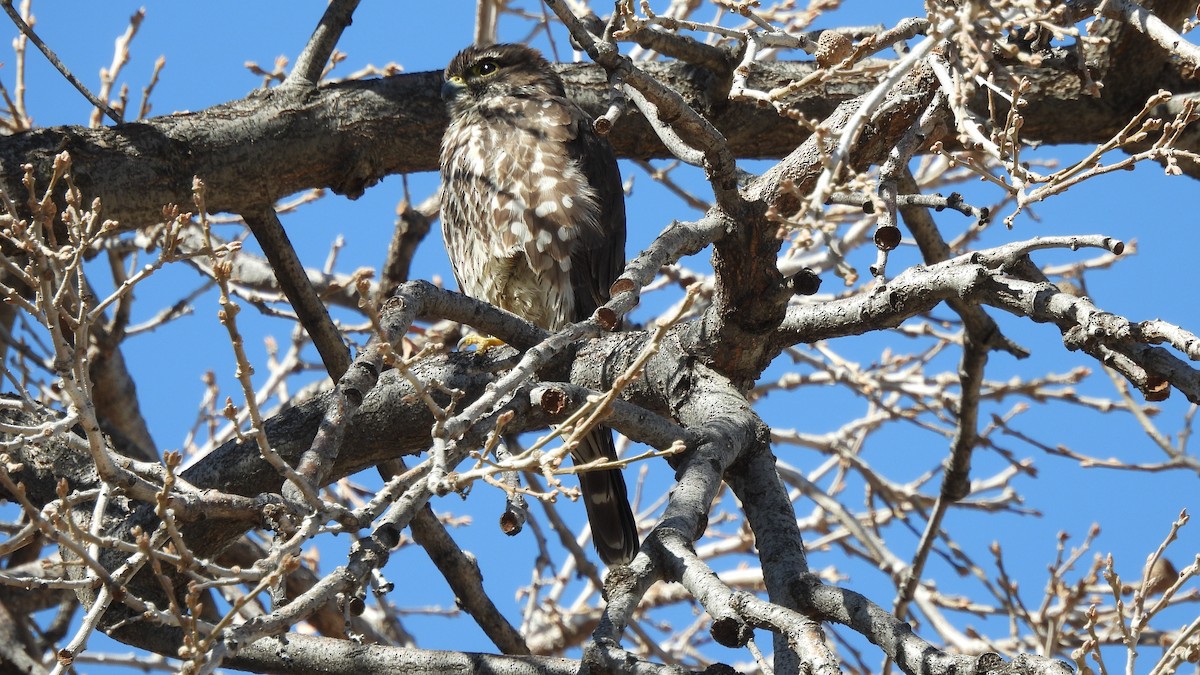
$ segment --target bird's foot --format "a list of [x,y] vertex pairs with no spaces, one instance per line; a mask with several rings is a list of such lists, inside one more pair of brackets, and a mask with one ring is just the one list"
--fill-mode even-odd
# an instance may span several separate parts
[[459,351],[464,351],[472,347],[478,352],[482,352],[488,349],[500,346],[505,344],[502,340],[490,336],[486,336],[476,333],[470,333],[462,338],[458,344]]

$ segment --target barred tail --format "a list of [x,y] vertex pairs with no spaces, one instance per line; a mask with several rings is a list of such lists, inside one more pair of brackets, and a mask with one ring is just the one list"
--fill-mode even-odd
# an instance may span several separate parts
[[[584,472],[579,474],[581,491],[592,532],[593,541],[600,558],[607,565],[626,564],[632,560],[640,546],[636,523],[628,500],[626,484],[620,469]],[[599,427],[590,432],[580,443],[572,454],[577,463],[586,463],[600,458],[617,459],[611,431],[607,428]]]

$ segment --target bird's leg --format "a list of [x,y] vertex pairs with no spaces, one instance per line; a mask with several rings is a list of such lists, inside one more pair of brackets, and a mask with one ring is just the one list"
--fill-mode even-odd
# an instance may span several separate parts
[[[490,268],[492,292],[485,292],[476,296],[494,304],[498,307],[512,310],[511,298],[506,295],[517,263],[521,259],[518,254],[508,257],[497,258]],[[458,343],[458,351],[464,351],[472,347],[479,353],[505,344],[501,339],[471,331],[464,336]]]
[[486,336],[475,332],[471,332],[464,336],[458,343],[458,347],[459,351],[464,351],[472,347],[478,352],[482,352],[488,349],[500,346],[506,344],[501,340],[491,336]]

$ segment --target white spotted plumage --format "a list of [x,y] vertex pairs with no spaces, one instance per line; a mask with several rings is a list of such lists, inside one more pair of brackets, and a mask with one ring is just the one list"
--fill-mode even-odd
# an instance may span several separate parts
[[[455,271],[461,290],[553,330],[575,320],[575,300],[570,278],[572,250],[579,227],[597,227],[599,208],[595,191],[565,145],[579,133],[566,99],[555,97],[539,100],[497,96],[480,100],[477,108],[452,120],[442,142],[441,159],[443,170],[442,205],[443,233],[448,252],[473,252],[455,260],[479,260],[479,264],[456,265]],[[486,116],[488,124],[479,123]]]
[[[611,147],[593,132],[584,113],[567,100],[563,83],[549,63],[534,50],[518,44],[463,49],[446,68],[443,92],[450,118],[441,151],[443,236],[461,290],[552,330],[586,317],[608,299],[610,287],[624,266],[625,216],[620,174]],[[599,556],[609,564],[629,562],[638,550],[638,528],[628,503],[626,485],[618,468],[580,473],[580,485]],[[610,430],[601,426],[591,431],[570,451],[575,461],[583,463],[617,458]]]

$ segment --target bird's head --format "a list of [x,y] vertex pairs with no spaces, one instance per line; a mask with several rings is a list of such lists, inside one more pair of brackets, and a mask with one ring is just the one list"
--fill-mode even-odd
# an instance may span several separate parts
[[468,47],[457,54],[446,68],[441,93],[452,116],[477,106],[491,98],[510,97],[530,98],[565,95],[563,83],[547,61],[537,50],[518,44],[497,44],[486,47]]

